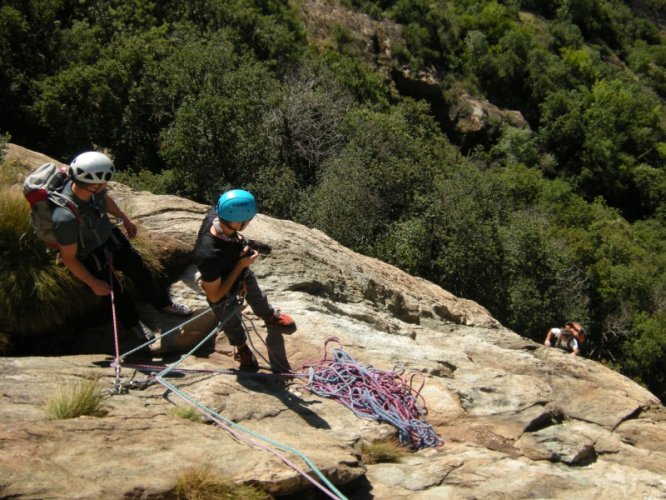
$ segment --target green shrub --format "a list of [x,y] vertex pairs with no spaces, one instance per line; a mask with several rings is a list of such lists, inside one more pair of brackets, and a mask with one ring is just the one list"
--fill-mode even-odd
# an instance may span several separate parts
[[203,467],[194,468],[187,470],[183,475],[178,478],[175,489],[176,497],[180,500],[233,500],[237,499],[250,500],[267,500],[273,497],[269,494],[255,487],[247,485],[239,485],[223,480],[212,473],[208,467],[202,466]]
[[99,407],[103,397],[99,387],[97,378],[92,378],[58,387],[53,395],[46,403],[45,413],[49,419],[63,419],[76,418],[83,415],[97,416],[101,416],[102,413]]
[[7,145],[11,137],[7,134],[0,134],[0,163],[4,162],[4,160],[6,153],[7,149]]
[[29,217],[29,207],[18,186],[4,185],[0,186],[0,268],[0,330],[11,333],[24,334],[50,330],[63,324],[67,318],[82,314],[95,303],[95,297],[86,290],[83,284],[74,278],[65,267],[54,265],[55,258],[36,237],[31,229]]
[[175,172],[172,170],[166,170],[159,173],[154,173],[148,170],[141,170],[137,172],[119,172],[114,178],[115,181],[125,184],[136,190],[142,190],[151,192],[155,194],[169,194],[177,189],[175,177]]
[[[18,166],[5,163],[0,170],[0,353],[20,337],[52,332],[76,318],[83,317],[99,304],[99,299],[81,282],[72,275],[66,267],[56,264],[55,253],[47,251],[47,247],[35,236],[30,223],[30,208],[22,193],[20,185],[23,176]],[[154,273],[160,273],[162,268],[151,240],[141,233],[132,243]]]

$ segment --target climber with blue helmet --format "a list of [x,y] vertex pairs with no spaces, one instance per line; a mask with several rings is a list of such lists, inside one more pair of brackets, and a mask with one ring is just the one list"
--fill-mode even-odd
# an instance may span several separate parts
[[111,266],[130,278],[142,297],[158,310],[181,316],[190,316],[193,311],[186,305],[173,302],[165,288],[159,286],[146,264],[121,231],[110,222],[109,214],[121,220],[127,236],[132,239],[137,233],[137,227],[108,193],[107,186],[115,174],[114,164],[108,156],[100,152],[90,151],[79,154],[71,162],[68,169],[68,179],[58,193],[72,202],[69,206],[54,205],[51,215],[54,233],[61,261],[75,277],[87,285],[95,295],[103,297],[108,303],[113,290],[115,307],[120,324],[144,342],[155,337],[155,333],[140,320],[138,311],[128,291],[109,270]]
[[244,230],[257,213],[256,199],[250,192],[240,189],[234,189],[221,194],[215,209],[211,209],[206,215],[199,231],[193,255],[200,275],[199,283],[212,309],[221,323],[222,329],[236,351],[235,357],[239,360],[241,369],[258,370],[258,364],[251,350],[246,343],[247,339],[239,313],[232,313],[230,308],[239,303],[232,300],[236,297],[244,298],[257,316],[263,319],[269,327],[275,327],[287,331],[295,331],[295,323],[293,319],[272,306],[259,286],[255,276],[250,267],[258,258],[259,254],[239,232]]

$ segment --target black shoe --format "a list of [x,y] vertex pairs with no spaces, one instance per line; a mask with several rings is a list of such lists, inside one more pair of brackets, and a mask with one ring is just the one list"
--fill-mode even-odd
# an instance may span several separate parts
[[240,362],[240,369],[245,370],[250,370],[254,371],[258,370],[259,366],[257,361],[254,355],[249,347],[246,344],[240,347],[237,347],[234,357],[236,359]]
[[145,342],[146,341],[154,339],[156,335],[153,331],[140,321],[136,325],[130,328],[130,331],[140,340]]

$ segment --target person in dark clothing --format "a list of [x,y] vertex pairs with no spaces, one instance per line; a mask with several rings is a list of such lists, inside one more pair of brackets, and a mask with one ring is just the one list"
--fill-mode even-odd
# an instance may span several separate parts
[[107,191],[107,184],[116,172],[113,163],[106,155],[96,152],[86,152],[77,156],[69,165],[69,179],[60,193],[72,200],[77,207],[78,215],[64,207],[56,206],[52,214],[53,228],[58,245],[61,260],[73,275],[88,286],[97,295],[109,299],[113,289],[117,315],[121,324],[143,341],[151,339],[156,335],[140,319],[136,306],[127,291],[110,271],[109,266],[124,273],[131,280],[145,300],[161,311],[188,317],[193,311],[185,305],[173,302],[165,289],[159,286],[143,260],[120,230],[111,224],[109,214],[120,219],[127,234],[131,239],[137,234],[137,228],[133,221],[121,210]]
[[238,312],[232,311],[239,303],[233,299],[242,295],[255,314],[267,323],[288,330],[295,330],[295,321],[288,315],[282,313],[271,305],[258,283],[250,267],[257,259],[259,254],[249,246],[247,242],[239,232],[245,229],[256,213],[256,202],[254,196],[247,191],[236,189],[224,193],[220,196],[216,208],[209,211],[205,218],[199,231],[194,251],[194,259],[200,274],[200,285],[225,334],[236,350],[236,356],[242,369],[258,369],[258,364],[251,350],[246,343],[247,337]]

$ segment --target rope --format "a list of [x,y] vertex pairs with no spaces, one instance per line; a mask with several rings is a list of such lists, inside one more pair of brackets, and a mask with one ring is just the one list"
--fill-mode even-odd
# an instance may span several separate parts
[[[301,475],[328,496],[337,500],[347,500],[345,496],[329,481],[308,457],[299,451],[270,439],[243,427],[222,416],[168,382],[162,378],[172,371],[185,371],[178,368],[181,363],[195,352],[211,338],[217,331],[217,326],[189,351],[173,364],[165,366],[159,373],[150,375],[159,383],[207,416],[218,425],[240,441],[270,452]],[[258,441],[263,441],[300,457],[321,480],[324,485],[317,482],[301,469],[281,454],[268,446],[262,444]],[[152,338],[151,340],[121,356],[117,356],[114,364],[118,374],[122,360],[130,354],[157,340]],[[238,303],[220,323],[222,325],[238,312],[241,304]],[[189,322],[193,321],[196,317],[178,325],[161,336],[169,335]],[[227,300],[237,302],[237,298],[233,297]],[[256,439],[246,438],[242,433],[251,436]],[[198,317],[208,312],[207,310],[197,316]]]
[[249,335],[250,329],[246,324],[245,319],[250,325],[252,330],[256,336],[263,344],[267,352],[270,352],[269,346],[264,338],[259,333],[252,319],[242,313],[241,317],[241,321],[246,332],[247,342],[255,353],[257,357],[261,359],[272,368],[280,370],[279,372],[274,372],[275,375],[298,377],[305,377],[305,375],[293,371],[288,365],[286,366],[278,363],[276,359],[270,360],[265,357],[255,346],[252,340],[252,336]]
[[[182,329],[182,327],[199,318],[209,313],[210,308],[207,308],[198,314],[189,318],[185,321],[177,325],[171,329],[153,338],[125,353],[121,355],[121,360],[132,354],[142,349],[147,346],[151,345],[160,339],[170,335],[178,331],[179,333]],[[212,330],[216,332],[217,327]]]
[[[403,445],[416,449],[443,445],[443,441],[425,420],[427,410],[420,394],[424,384],[424,379],[417,391],[412,388],[411,383],[417,373],[413,373],[408,384],[401,376],[404,370],[385,371],[376,369],[369,365],[362,365],[341,349],[333,349],[331,359],[327,356],[325,348],[324,357],[317,363],[309,367],[309,375],[306,387],[309,391],[323,397],[334,399],[350,409],[361,418],[388,422],[398,429],[400,441]],[[331,341],[339,342],[336,338],[326,340],[326,345]]]
[[[293,469],[332,499],[347,500],[345,496],[328,480],[308,457],[299,451],[263,436],[239,425],[217,413],[163,379],[161,373],[155,377],[158,382],[206,415],[219,426],[231,433],[236,439],[269,452],[277,457],[284,463]],[[302,459],[320,479],[324,482],[328,489],[314,480],[304,471],[279,453],[255,440],[243,436],[240,432],[244,433],[295,455]]]
[[[369,365],[362,365],[341,349],[332,349],[332,358],[327,355],[328,342],[334,341],[340,344],[337,338],[326,339],[323,357],[316,363],[303,365],[302,370],[307,369],[306,389],[315,394],[336,400],[350,409],[361,418],[388,422],[398,429],[400,443],[413,449],[441,446],[444,442],[425,420],[427,410],[421,394],[425,381],[423,377],[417,391],[412,387],[413,379],[421,374],[413,373],[407,382],[402,377],[404,369],[396,367],[393,371],[378,370]],[[189,351],[173,364],[164,366],[156,365],[139,365],[146,369],[161,368],[160,373],[152,372],[147,380],[152,378],[185,401],[240,441],[270,452],[331,498],[345,500],[346,498],[303,453],[245,428],[224,417],[163,379],[170,371],[221,373],[238,373],[231,370],[190,370],[179,368],[180,364],[208,341],[217,331],[217,326]],[[264,442],[300,457],[320,479],[322,485],[276,450],[259,442]],[[112,295],[112,307],[114,311],[114,330],[116,337],[116,384],[118,385],[121,363],[126,356],[156,341],[152,339],[140,346],[120,356],[117,347],[117,329],[115,325],[115,306]],[[233,296],[229,301],[235,300],[237,304],[219,324],[223,325],[235,314],[239,314],[244,327],[249,330],[238,311],[243,303]],[[209,309],[160,335],[164,337],[180,329],[186,324],[207,313]],[[306,378],[306,374],[284,369],[281,375],[296,378]],[[266,342],[259,334],[252,320],[247,318],[253,330],[266,347]],[[253,350],[266,362],[265,357],[258,352],[248,334],[248,340]]]
[[119,339],[116,312],[114,286],[113,280],[114,276],[114,272],[112,264],[112,255],[110,252],[108,257],[109,277],[109,282],[111,289],[110,297],[111,301],[112,321],[114,334],[115,354],[115,358],[114,362],[115,366],[115,376],[114,387],[116,392],[118,393],[122,392],[122,384],[120,380],[121,377]]

